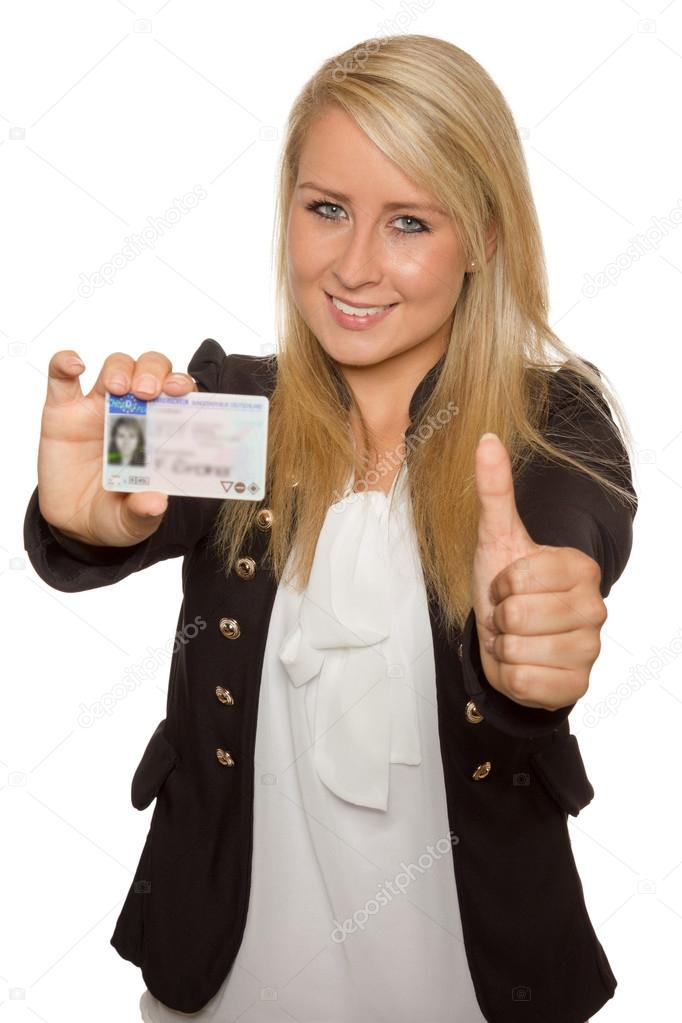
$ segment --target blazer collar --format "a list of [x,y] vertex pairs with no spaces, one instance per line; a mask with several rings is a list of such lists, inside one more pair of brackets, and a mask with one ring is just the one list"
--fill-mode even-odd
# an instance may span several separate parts
[[424,404],[432,392],[438,379],[444,363],[446,353],[443,353],[436,363],[432,366],[422,378],[418,384],[412,396],[409,407],[409,411],[410,425],[407,431],[407,435],[413,430],[416,425],[416,421]]

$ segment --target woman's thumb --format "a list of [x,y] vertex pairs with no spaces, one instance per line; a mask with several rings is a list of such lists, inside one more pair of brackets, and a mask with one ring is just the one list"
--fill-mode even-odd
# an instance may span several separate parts
[[497,435],[485,432],[480,438],[475,454],[475,465],[476,485],[480,503],[479,526],[479,540],[484,543],[495,543],[526,532],[516,506],[510,457],[506,448]]
[[129,493],[121,506],[121,521],[124,529],[129,535],[143,539],[150,535],[160,525],[168,506],[168,495],[155,491]]

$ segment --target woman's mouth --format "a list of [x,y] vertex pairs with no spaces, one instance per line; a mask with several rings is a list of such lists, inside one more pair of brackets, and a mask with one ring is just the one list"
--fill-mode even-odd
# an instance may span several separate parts
[[384,320],[398,303],[393,303],[386,306],[352,306],[332,296],[325,292],[326,299],[332,316],[336,323],[348,329],[355,330],[365,330]]

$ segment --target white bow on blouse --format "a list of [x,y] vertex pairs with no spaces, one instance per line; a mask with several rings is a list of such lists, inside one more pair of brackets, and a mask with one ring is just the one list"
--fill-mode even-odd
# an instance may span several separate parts
[[393,593],[387,520],[389,500],[380,490],[354,493],[330,508],[319,537],[311,575],[300,605],[299,621],[281,643],[279,655],[294,687],[313,682],[317,687],[314,716],[313,757],[318,776],[331,791],[346,801],[382,810],[388,809],[390,763],[420,764],[422,760],[417,714],[417,696],[405,675],[408,666],[391,663],[386,649],[392,626],[397,630],[406,627],[404,622],[392,622]]

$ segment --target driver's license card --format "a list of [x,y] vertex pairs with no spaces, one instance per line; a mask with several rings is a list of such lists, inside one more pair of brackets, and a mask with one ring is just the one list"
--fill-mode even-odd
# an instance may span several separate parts
[[153,400],[145,401],[130,393],[118,396],[105,392],[105,424],[103,444],[103,486],[104,490],[124,492],[155,491],[171,495],[259,501],[265,497],[265,483],[269,400],[263,396],[200,392],[175,397],[163,394]]

